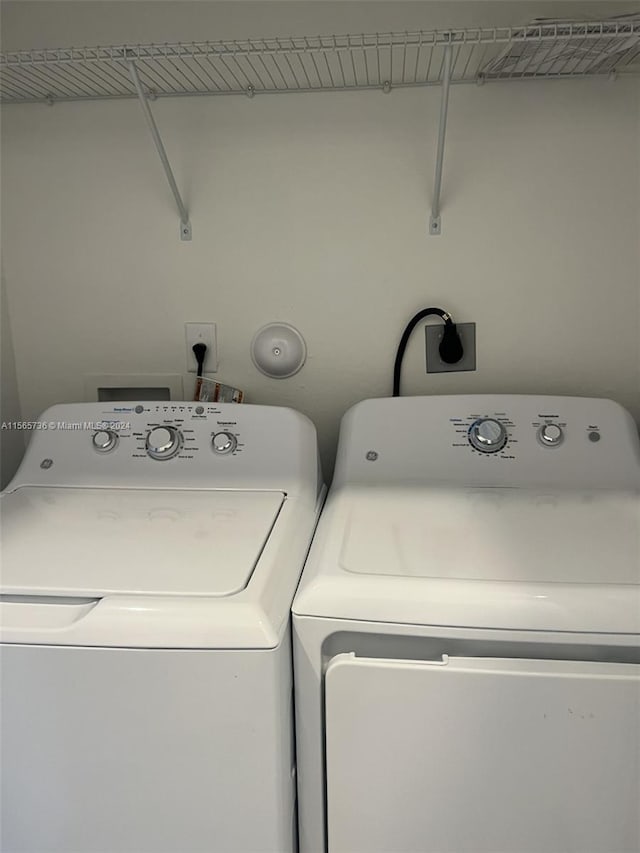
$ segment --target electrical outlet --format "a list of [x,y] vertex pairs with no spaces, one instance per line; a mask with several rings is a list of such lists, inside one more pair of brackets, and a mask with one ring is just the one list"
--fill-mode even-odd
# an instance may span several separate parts
[[203,343],[207,347],[203,369],[203,373],[212,373],[217,372],[218,367],[216,341],[216,325],[212,323],[185,323],[186,350],[186,359],[188,372],[197,373],[197,362],[192,348],[195,343]]
[[456,327],[463,347],[463,357],[458,363],[448,364],[442,361],[439,352],[439,346],[443,336],[444,324],[430,324],[425,326],[426,348],[426,373],[465,371],[476,371],[476,323],[457,323]]

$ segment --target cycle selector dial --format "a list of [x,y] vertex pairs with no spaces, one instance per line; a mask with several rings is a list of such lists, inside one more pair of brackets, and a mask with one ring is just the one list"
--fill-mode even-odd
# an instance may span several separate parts
[[147,453],[152,459],[159,460],[163,460],[170,459],[178,453],[182,444],[182,437],[179,431],[175,427],[167,426],[152,428],[147,435],[145,445]]
[[477,450],[486,453],[495,453],[501,450],[505,446],[508,437],[506,429],[503,424],[493,418],[482,418],[475,421],[470,428],[468,435],[470,444]]
[[212,449],[217,454],[227,454],[233,452],[237,446],[237,439],[235,435],[226,431],[222,431],[213,435],[212,440]]
[[95,431],[92,437],[92,443],[94,448],[97,452],[104,453],[109,452],[115,448],[118,442],[118,435],[115,431],[108,429]]

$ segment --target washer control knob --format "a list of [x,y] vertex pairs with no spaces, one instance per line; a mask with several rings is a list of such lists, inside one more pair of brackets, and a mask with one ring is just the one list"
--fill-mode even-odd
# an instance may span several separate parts
[[543,446],[555,447],[562,443],[564,436],[563,430],[558,424],[552,423],[542,425],[538,431],[538,438]]
[[234,435],[226,431],[222,431],[213,435],[212,442],[212,449],[218,454],[227,454],[232,452],[237,447],[237,440]]
[[507,439],[507,432],[503,424],[492,418],[481,418],[474,422],[469,431],[469,442],[476,449],[485,453],[494,453],[499,451],[505,446]]
[[148,455],[152,458],[158,460],[164,460],[169,459],[176,455],[180,449],[181,445],[181,433],[174,427],[168,426],[166,427],[156,427],[150,430],[147,436],[145,444]]
[[101,453],[106,453],[114,449],[118,442],[118,433],[109,429],[95,431],[92,436],[92,443],[95,450]]

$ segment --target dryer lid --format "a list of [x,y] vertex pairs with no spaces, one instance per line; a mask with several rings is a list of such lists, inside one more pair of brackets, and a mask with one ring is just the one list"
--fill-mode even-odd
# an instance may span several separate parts
[[374,490],[360,492],[345,515],[340,563],[345,572],[486,581],[585,584],[638,584],[640,580],[640,501],[636,493],[597,491],[530,490],[506,488],[479,488],[457,489],[420,489]]
[[334,494],[324,510],[293,608],[295,614],[380,622],[510,630],[615,633],[640,633],[640,498],[637,492],[536,490],[500,488],[359,488],[346,488]]
[[121,594],[213,596],[232,596],[246,587],[274,525],[286,495],[275,491],[98,489],[24,487],[2,496],[1,593],[15,595],[58,595],[98,597]]

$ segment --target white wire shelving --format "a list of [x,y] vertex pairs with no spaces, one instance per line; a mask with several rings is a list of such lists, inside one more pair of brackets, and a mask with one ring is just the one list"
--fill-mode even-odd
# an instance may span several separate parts
[[525,26],[354,35],[274,38],[182,43],[20,50],[0,53],[0,104],[47,103],[87,100],[138,98],[141,102],[180,213],[182,239],[190,239],[190,224],[149,106],[149,100],[165,97],[244,94],[248,95],[380,89],[387,93],[396,88],[442,86],[442,94],[434,197],[430,225],[431,234],[440,234],[439,201],[449,85],[455,84],[544,79],[562,79],[640,74],[640,13],[608,21],[588,22],[538,20]]
[[129,62],[134,61],[145,92],[152,97],[300,92],[375,89],[441,85],[446,47],[452,47],[451,83],[464,83],[502,80],[579,77],[640,72],[640,15],[626,19],[604,22],[575,23],[541,22],[523,27],[507,27],[377,34],[278,38],[231,41],[21,50],[0,54],[0,99],[2,103],[53,102],[83,99],[134,98],[138,96],[129,72]]

